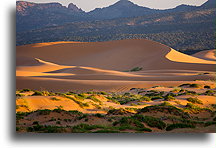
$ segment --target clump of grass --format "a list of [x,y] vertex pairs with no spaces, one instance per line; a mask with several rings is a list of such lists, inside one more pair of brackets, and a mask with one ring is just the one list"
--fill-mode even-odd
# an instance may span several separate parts
[[17,92],[16,97],[22,97],[26,95],[22,94],[18,93]]
[[190,87],[196,88],[200,88],[202,86],[199,84],[191,84]]
[[182,89],[178,87],[176,88],[174,88],[171,92],[175,93],[179,93]]
[[39,121],[35,121],[31,124],[34,125],[39,125]]
[[60,101],[61,99],[54,97],[49,98],[53,101]]
[[120,130],[129,130],[144,131],[151,132],[152,130],[148,128],[145,127],[143,123],[142,125],[142,122],[137,119],[133,117],[123,117],[118,121],[114,122],[113,125],[114,126]]
[[32,95],[33,96],[43,96],[44,94],[43,93],[39,91],[35,91]]
[[216,109],[216,104],[211,104],[212,108]]
[[170,131],[177,128],[195,128],[195,126],[190,124],[178,123],[174,124],[172,124],[168,126],[167,125],[166,131]]
[[212,90],[208,90],[203,94],[210,96],[214,96],[216,93],[216,91]]
[[61,105],[60,106],[56,106],[58,110],[63,110],[64,107]]
[[108,95],[108,93],[103,91],[99,92],[96,94],[107,95]]
[[28,89],[24,89],[20,90],[20,93],[30,92],[32,90]]
[[146,96],[142,96],[140,99],[141,101],[145,101],[148,102],[152,101],[150,97]]
[[193,104],[194,103],[187,103],[186,108],[185,109],[190,111],[194,113],[199,113],[199,112],[204,110],[204,109],[198,106]]
[[133,103],[131,103],[131,106],[137,106],[137,104]]
[[46,109],[44,110],[39,110],[37,111],[39,115],[50,115],[51,111],[51,110]]
[[77,98],[69,96],[68,95],[62,94],[62,96],[72,100],[78,104],[81,108],[85,107],[89,107],[89,104],[88,103],[84,103],[77,99]]
[[161,106],[172,106],[172,104],[168,103],[170,102],[165,101],[162,103],[158,105]]
[[196,88],[200,88],[202,86],[199,84],[195,84],[185,83],[187,84],[183,84],[178,87],[189,87]]
[[136,67],[130,70],[130,72],[132,72],[141,71],[143,69],[140,67]]
[[87,99],[90,99],[97,103],[100,103],[98,104],[102,105],[102,101],[101,101],[98,99],[93,95],[89,96],[88,95]]
[[207,127],[207,126],[216,125],[216,121],[214,120],[215,121],[210,121],[206,122],[204,126]]
[[75,133],[86,133],[94,129],[101,128],[103,128],[103,126],[97,125],[92,125],[84,124],[80,124],[72,127],[72,132]]
[[31,95],[34,96],[55,96],[55,93],[50,92],[46,91],[33,91],[35,92]]
[[104,115],[98,113],[96,114],[93,115],[100,118],[104,117]]
[[176,104],[181,105],[180,101],[175,101]]
[[173,101],[177,99],[171,95],[167,95],[166,97],[165,95],[165,101]]
[[203,102],[197,98],[195,98],[189,97],[191,98],[187,98],[187,101],[195,104],[199,104],[203,105]]
[[161,96],[160,95],[156,96],[154,96],[150,99],[153,100],[163,99],[165,99]]
[[153,127],[155,127],[162,130],[166,127],[166,123],[165,123],[158,118],[157,118],[150,116],[145,116],[137,114],[134,116],[134,118],[139,120],[140,121],[145,122],[148,126]]

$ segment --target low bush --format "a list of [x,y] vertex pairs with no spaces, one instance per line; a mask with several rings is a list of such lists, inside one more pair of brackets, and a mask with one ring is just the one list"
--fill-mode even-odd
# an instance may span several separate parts
[[190,87],[194,88],[198,88],[202,86],[199,84],[191,84]]
[[20,93],[30,92],[32,90],[28,89],[24,89],[20,90]]
[[203,102],[197,98],[193,98],[191,97],[186,99],[188,100],[186,101],[196,104],[201,104],[202,106]]
[[51,111],[52,110],[46,109],[44,110],[40,110],[36,111],[38,112],[38,115],[50,115]]
[[204,93],[205,95],[214,96],[216,93],[216,91],[212,90],[208,90]]
[[33,96],[43,96],[44,94],[43,93],[39,91],[35,91],[32,95]]
[[16,97],[21,97],[26,95],[23,94],[18,94],[20,93],[16,94]]
[[61,99],[54,97],[53,97],[49,99],[52,99],[50,100],[56,101],[60,101]]
[[213,125],[216,125],[216,121],[210,121],[205,123],[205,127]]
[[130,70],[130,72],[132,72],[141,71],[143,69],[140,67],[136,67]]
[[159,119],[151,116],[144,116],[137,114],[133,117],[136,119],[142,122],[145,122],[148,126],[153,127],[155,127],[162,130],[163,129],[166,127],[166,123],[165,123]]
[[168,101],[173,101],[177,99],[171,95],[167,95],[166,97],[165,95],[165,100]]
[[141,101],[145,101],[148,102],[152,101],[150,97],[146,96],[142,96],[140,99]]
[[72,127],[72,132],[75,133],[85,133],[89,132],[94,129],[101,128],[103,128],[103,126],[97,125],[92,125],[84,124],[80,124]]
[[195,126],[190,124],[178,123],[174,124],[172,124],[168,126],[167,125],[166,131],[170,131],[177,128],[195,128]]

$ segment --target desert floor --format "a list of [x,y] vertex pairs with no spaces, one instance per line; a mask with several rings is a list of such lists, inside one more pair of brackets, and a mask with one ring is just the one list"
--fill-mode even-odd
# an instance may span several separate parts
[[42,43],[20,46],[17,47],[16,64],[16,76],[17,90],[16,95],[17,131],[20,132],[185,132],[215,132],[215,106],[216,102],[215,95],[215,50],[202,51],[193,55],[186,55],[162,44],[147,40],[124,40],[118,41],[86,43],[76,42],[62,42]]

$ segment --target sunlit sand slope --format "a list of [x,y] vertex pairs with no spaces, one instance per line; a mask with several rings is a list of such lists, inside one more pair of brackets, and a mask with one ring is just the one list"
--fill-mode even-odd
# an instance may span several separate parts
[[[202,80],[215,80],[215,61],[203,59],[183,54],[174,50],[169,47],[159,43],[143,39],[141,40],[126,40],[106,42],[85,43],[77,42],[61,42],[43,43],[21,46],[17,46],[17,68],[16,72],[17,78],[17,88],[45,89],[52,90],[65,91],[74,89],[79,90],[104,90],[117,91],[126,90],[135,87],[143,87],[157,85],[175,86],[187,81]],[[136,67],[143,68],[139,71],[131,72],[130,70]]]

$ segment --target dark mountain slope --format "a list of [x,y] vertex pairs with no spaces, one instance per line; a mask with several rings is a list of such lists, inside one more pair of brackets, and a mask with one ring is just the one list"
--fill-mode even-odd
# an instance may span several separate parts
[[39,4],[22,1],[17,1],[16,12],[16,18],[17,32],[25,31],[33,29],[35,29],[47,26],[55,26],[61,24],[65,24],[63,23],[78,21],[86,19],[85,13],[74,5],[70,4],[68,8],[58,3],[51,3]]

